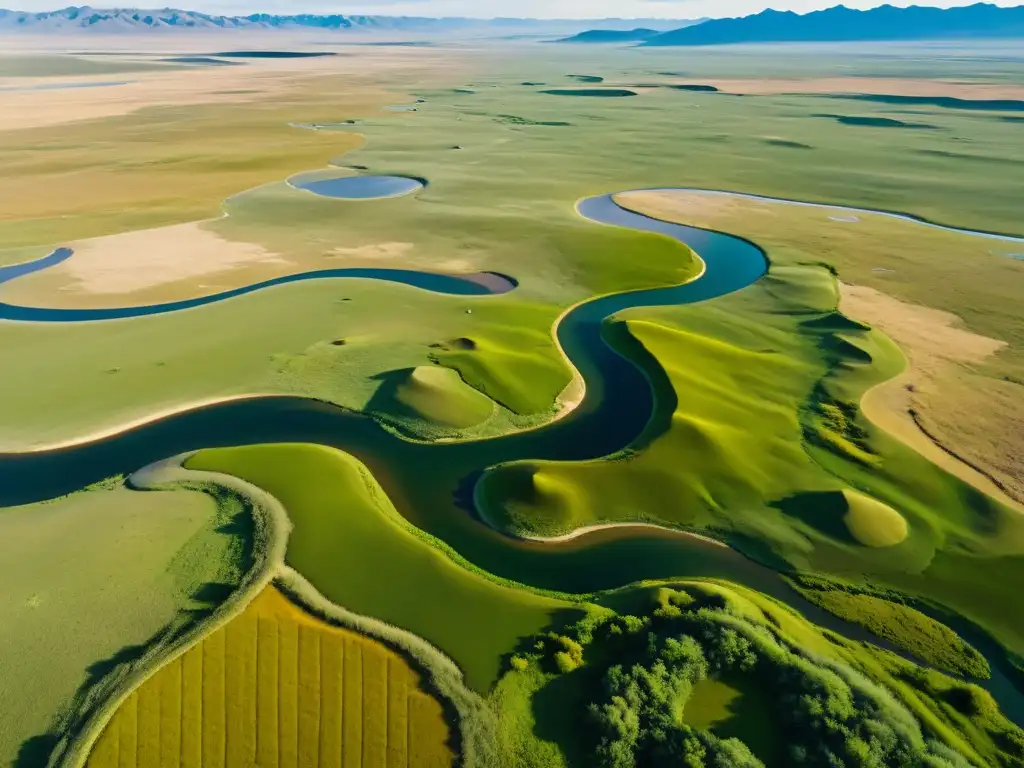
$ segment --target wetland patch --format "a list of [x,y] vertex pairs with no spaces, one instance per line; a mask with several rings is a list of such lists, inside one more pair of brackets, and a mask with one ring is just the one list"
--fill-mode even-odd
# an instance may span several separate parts
[[604,88],[600,89],[549,89],[540,92],[545,94],[559,96],[588,97],[601,97],[606,98],[629,97],[639,95],[635,92],[627,89]]

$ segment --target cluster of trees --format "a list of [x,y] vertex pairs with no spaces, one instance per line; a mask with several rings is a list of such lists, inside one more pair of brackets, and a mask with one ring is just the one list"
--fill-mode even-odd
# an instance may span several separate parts
[[[633,768],[638,765],[681,766],[688,768],[764,768],[762,764],[741,741],[734,739],[721,740],[709,732],[692,729],[680,721],[682,709],[693,685],[708,677],[712,665],[706,657],[701,644],[691,636],[659,638],[650,633],[649,664],[637,663],[627,669],[618,664],[607,671],[604,682],[608,698],[604,703],[590,705],[590,715],[600,735],[595,751],[597,763],[608,768]],[[742,640],[732,649],[743,655]]]
[[[811,655],[790,643],[770,624],[733,609],[721,595],[710,594],[696,598],[682,591],[662,590],[650,616],[590,618],[561,636],[551,635],[543,646],[555,654],[554,665],[560,670],[577,669],[587,646],[614,642],[615,654],[595,653],[631,661],[606,668],[588,713],[598,736],[593,745],[594,764],[606,768],[678,767],[683,768],[763,768],[763,762],[738,738],[723,739],[687,724],[682,712],[694,686],[706,679],[727,675],[771,691],[779,706],[771,715],[778,718],[780,736],[787,748],[786,765],[837,768],[970,768],[971,763],[945,745],[925,739],[917,719],[887,691],[846,665]],[[573,657],[571,666],[560,655]]]

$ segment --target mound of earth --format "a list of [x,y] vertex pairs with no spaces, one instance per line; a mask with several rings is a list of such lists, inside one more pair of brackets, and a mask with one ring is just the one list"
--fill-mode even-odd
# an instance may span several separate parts
[[822,533],[837,540],[872,548],[885,548],[895,546],[903,542],[909,534],[909,527],[905,518],[891,507],[871,497],[856,491],[848,490],[797,494],[776,505],[786,514],[796,518]]
[[493,413],[494,405],[490,399],[464,382],[456,371],[440,366],[423,366],[397,371],[382,375],[384,382],[371,402],[369,410],[401,420],[415,419],[428,422],[443,427],[459,429],[477,425],[489,418]]
[[906,519],[891,507],[873,498],[852,490],[847,490],[842,493],[848,508],[843,520],[851,536],[864,546],[878,548],[891,547],[903,542],[907,537],[909,530]]

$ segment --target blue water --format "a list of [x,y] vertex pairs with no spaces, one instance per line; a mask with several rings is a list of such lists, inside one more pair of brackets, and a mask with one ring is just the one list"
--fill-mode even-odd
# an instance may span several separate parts
[[[75,322],[122,319],[169,313],[204,306],[279,285],[314,280],[336,278],[354,278],[371,279],[408,285],[439,293],[462,296],[480,296],[507,292],[515,287],[515,281],[507,277],[508,289],[495,291],[469,277],[395,269],[349,268],[315,271],[285,276],[203,297],[167,303],[134,307],[91,309],[41,308],[13,305],[0,302],[0,319],[30,322]],[[46,268],[50,263],[19,273],[24,274]],[[30,267],[40,264],[40,260],[21,267]],[[4,273],[0,272],[0,283]]]
[[128,84],[128,81],[107,81],[95,82],[77,82],[55,83],[48,83],[20,86],[8,86],[0,87],[0,91],[42,91],[95,88],[119,86]]
[[412,178],[400,176],[351,176],[329,179],[304,181],[300,179],[291,181],[292,186],[321,196],[349,200],[365,200],[389,198],[403,196],[424,188],[423,182]]
[[73,250],[69,248],[57,248],[48,256],[28,262],[7,266],[0,266],[0,284],[4,283],[25,275],[58,265],[73,255]]

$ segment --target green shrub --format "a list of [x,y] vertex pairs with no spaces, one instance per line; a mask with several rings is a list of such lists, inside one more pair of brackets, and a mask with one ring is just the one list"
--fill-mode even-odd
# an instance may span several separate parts
[[573,656],[566,652],[557,652],[554,656],[556,667],[560,673],[565,674],[573,671],[579,667],[581,663],[576,660]]

